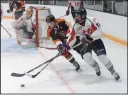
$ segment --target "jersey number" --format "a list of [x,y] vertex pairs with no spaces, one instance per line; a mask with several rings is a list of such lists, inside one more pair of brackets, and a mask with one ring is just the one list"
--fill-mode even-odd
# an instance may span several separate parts
[[98,21],[96,24],[97,27],[100,27],[101,26]]

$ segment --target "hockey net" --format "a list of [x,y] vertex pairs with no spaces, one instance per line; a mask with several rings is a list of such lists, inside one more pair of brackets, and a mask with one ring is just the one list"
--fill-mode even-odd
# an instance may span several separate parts
[[52,38],[48,38],[47,36],[47,32],[48,26],[45,19],[46,19],[46,18],[50,13],[51,15],[51,11],[50,8],[45,7],[41,7],[37,6],[38,7],[34,6],[31,6],[33,10],[33,14],[32,18],[35,19],[36,24],[34,25],[36,25],[35,38],[36,42],[36,46],[39,47],[49,49],[56,49],[55,45],[54,44],[51,39]]

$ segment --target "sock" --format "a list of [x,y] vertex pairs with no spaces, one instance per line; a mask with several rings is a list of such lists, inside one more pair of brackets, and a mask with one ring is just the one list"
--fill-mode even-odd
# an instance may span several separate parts
[[99,58],[99,59],[110,72],[112,74],[115,72],[112,62],[108,59],[106,55],[101,55],[97,57]]
[[77,68],[79,64],[77,62],[73,57],[69,62],[70,62]]
[[110,61],[105,65],[106,67],[111,73],[112,75],[115,71],[114,68],[111,62]]

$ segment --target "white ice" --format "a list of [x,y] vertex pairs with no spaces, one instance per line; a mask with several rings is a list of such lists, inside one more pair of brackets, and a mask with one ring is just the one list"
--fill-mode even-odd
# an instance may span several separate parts
[[[56,59],[38,76],[34,79],[30,78],[27,76],[21,77],[19,78],[13,77],[10,75],[12,72],[23,73],[28,70],[47,60],[57,54],[57,50],[49,50],[38,48],[39,49],[33,48],[27,48],[17,45],[15,37],[15,33],[11,26],[11,24],[12,20],[7,20],[3,19],[2,21],[2,25],[11,33],[13,37],[9,38],[8,34],[1,28],[1,92],[4,93],[126,93],[127,91],[127,47],[104,38],[103,39],[104,42],[107,50],[108,56],[112,62],[116,71],[120,74],[121,78],[121,82],[116,82],[113,77],[103,65],[103,64],[99,62],[96,56],[97,55],[93,54],[94,58],[98,61],[101,69],[102,74],[100,77],[96,76],[94,69],[84,62],[81,58],[75,51],[71,51],[76,59],[79,63],[81,65],[82,71],[83,72],[76,72],[74,69],[73,65],[68,62],[64,57],[60,57]],[[20,87],[21,84],[25,84],[25,87],[23,88]],[[39,69],[38,70],[33,72],[33,74],[37,72]]]

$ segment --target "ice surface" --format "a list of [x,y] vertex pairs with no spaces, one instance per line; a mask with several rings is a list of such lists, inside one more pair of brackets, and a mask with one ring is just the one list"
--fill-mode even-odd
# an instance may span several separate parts
[[[96,76],[94,71],[92,67],[91,67],[81,59],[81,58],[75,51],[71,51],[71,52],[74,56],[81,66],[82,70],[82,72],[75,72],[73,65],[71,64],[65,59],[62,56],[53,61],[41,74],[34,79],[30,78],[26,76],[20,78],[12,77],[9,75],[13,72],[22,73],[32,68],[54,56],[57,54],[57,50],[50,50],[38,48],[38,49],[34,48],[30,48],[20,47],[16,42],[14,29],[12,29],[11,24],[12,20],[7,20],[3,19],[2,21],[2,25],[11,33],[13,37],[9,38],[8,34],[1,28],[1,92],[4,93],[126,93],[127,91],[127,47],[121,45],[109,40],[105,38],[103,38],[103,40],[105,44],[107,50],[108,56],[111,60],[115,68],[120,75],[122,81],[120,82],[116,82],[113,77],[107,70],[103,65],[103,64],[99,62],[95,54],[93,54],[94,57],[99,63],[101,70],[102,73],[100,77]],[[23,88],[20,87],[21,84],[25,84],[25,87]],[[33,74],[37,72],[39,69],[35,71],[34,70]]]

